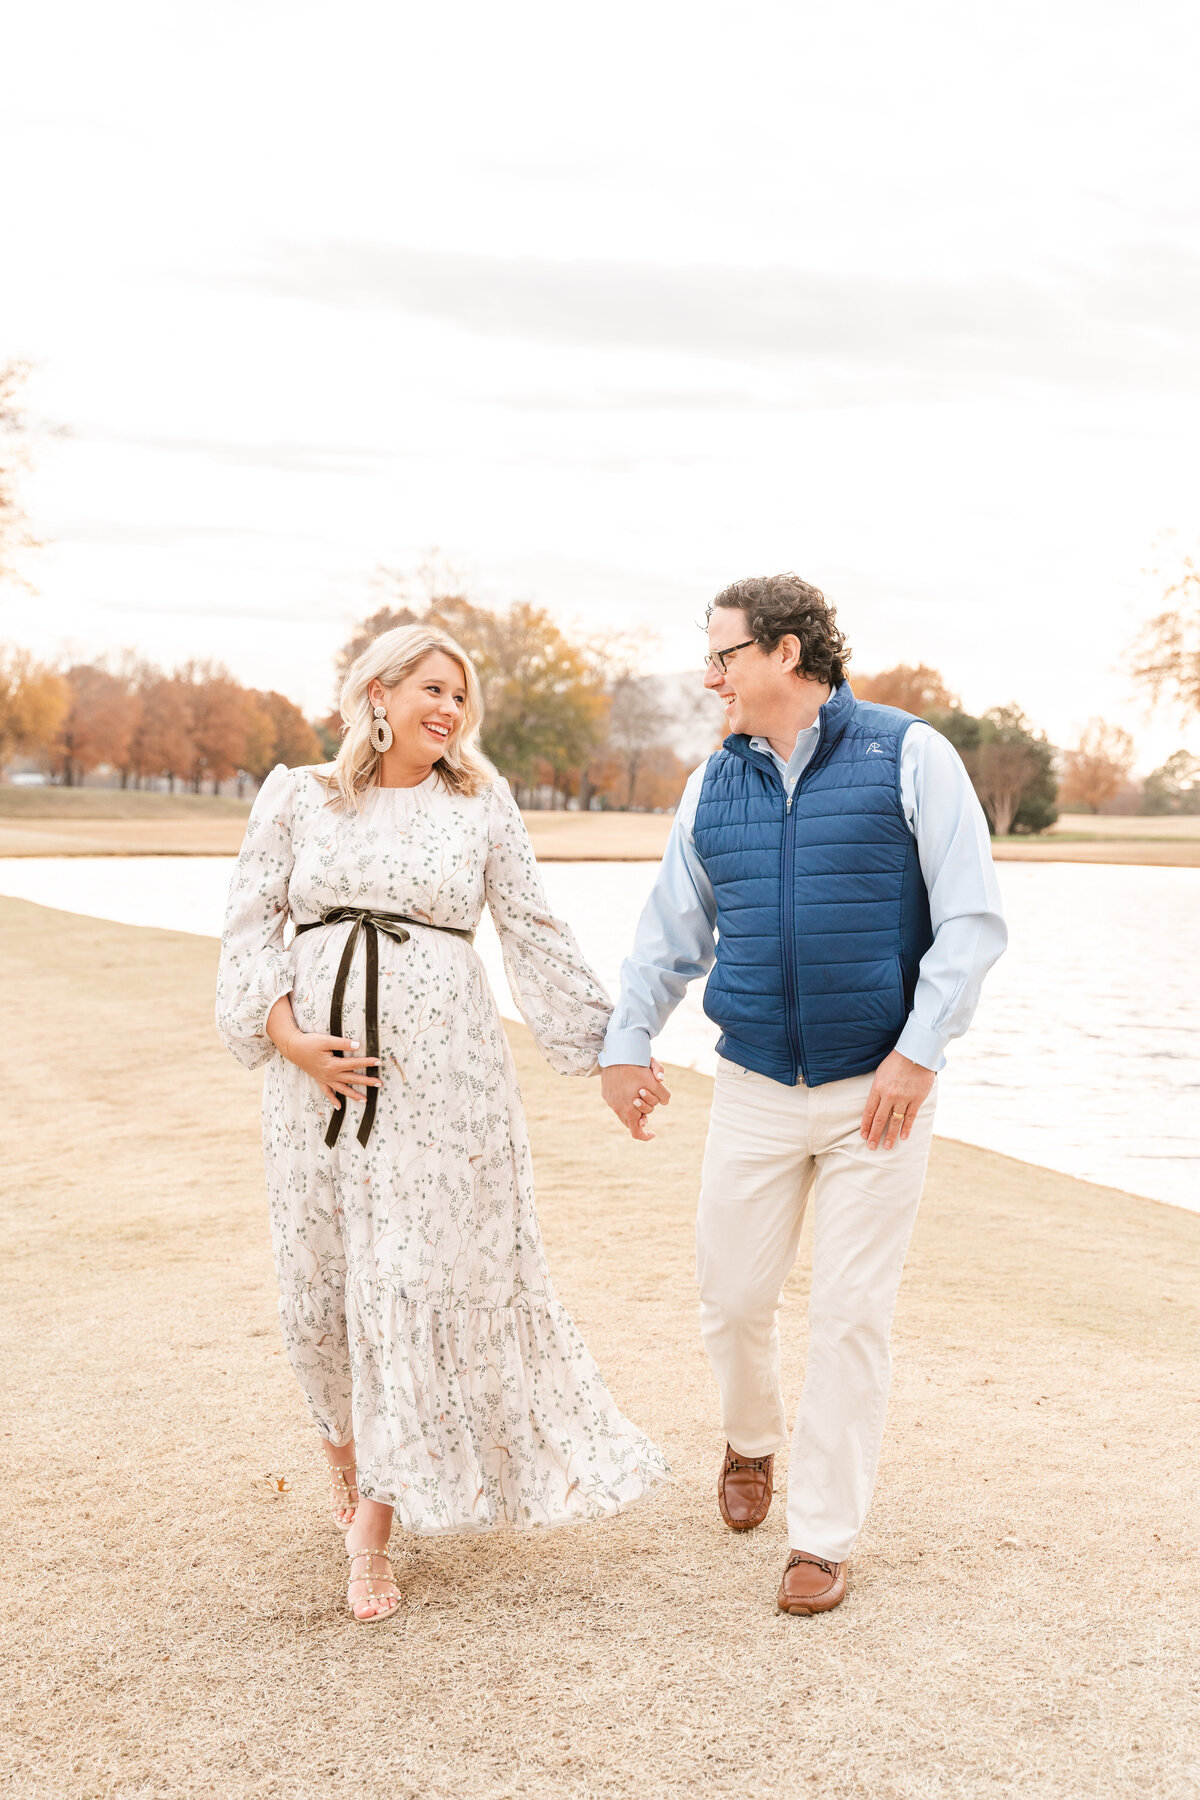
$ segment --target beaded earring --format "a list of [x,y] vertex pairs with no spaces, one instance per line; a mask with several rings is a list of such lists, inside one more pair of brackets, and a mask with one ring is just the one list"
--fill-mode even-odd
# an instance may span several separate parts
[[376,751],[382,754],[390,748],[393,742],[393,732],[387,720],[385,708],[380,704],[373,708],[374,716],[370,730],[370,740]]

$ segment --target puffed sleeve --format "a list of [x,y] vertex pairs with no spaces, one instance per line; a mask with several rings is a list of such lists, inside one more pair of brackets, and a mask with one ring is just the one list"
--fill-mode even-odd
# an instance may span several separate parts
[[569,927],[550,913],[527,830],[506,782],[498,778],[489,798],[489,844],[485,875],[486,898],[494,920],[513,997],[549,1065],[561,1074],[591,1075],[596,1069],[613,1003],[586,962]]
[[288,912],[288,886],[293,864],[292,838],[295,804],[295,774],[281,763],[265,779],[253,806],[244,841],[231,881],[224,924],[216,997],[216,1025],[223,1042],[248,1069],[258,1068],[277,1052],[265,1033],[266,1018],[275,1002],[292,989],[291,957],[283,942]]

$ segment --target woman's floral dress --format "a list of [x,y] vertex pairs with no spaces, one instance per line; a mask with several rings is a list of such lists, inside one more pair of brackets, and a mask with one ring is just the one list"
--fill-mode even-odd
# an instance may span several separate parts
[[[362,1106],[352,1101],[335,1146],[323,1142],[333,1109],[309,1076],[281,1057],[264,1033],[273,1002],[288,993],[301,1029],[327,1032],[336,967],[352,925],[331,923],[286,940],[289,914],[300,924],[344,904],[473,930],[487,901],[495,921],[513,994],[548,1063],[563,1074],[593,1072],[611,1006],[566,925],[550,916],[523,820],[503,780],[474,798],[452,794],[435,774],[415,789],[374,789],[357,816],[332,806],[315,770],[276,768],[260,789],[231,885],[218,980],[217,1023],[224,1042],[249,1069],[264,1064],[263,1133],[282,1326],[288,1355],[320,1434],[334,1445],[356,1440],[360,1491],[395,1506],[399,1524],[418,1534],[546,1525],[611,1515],[652,1489],[667,1473],[661,1452],[622,1416],[550,1281],[534,1201],[529,1143],[513,1063],[484,968],[467,939],[415,924],[407,944],[378,936],[381,1090],[368,1144],[356,1141]],[[345,992],[344,1034],[364,1043],[364,946],[360,939]]]

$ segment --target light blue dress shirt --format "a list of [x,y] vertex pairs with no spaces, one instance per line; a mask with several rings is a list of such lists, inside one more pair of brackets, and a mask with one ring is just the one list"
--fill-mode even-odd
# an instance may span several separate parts
[[[929,895],[934,941],[921,961],[912,1009],[895,1048],[911,1060],[936,1072],[945,1066],[945,1045],[967,1030],[976,1009],[984,976],[1006,947],[1007,935],[986,820],[960,757],[948,740],[923,721],[910,726],[903,740],[900,762],[901,801]],[[685,994],[687,984],[710,971],[716,956],[716,906],[711,882],[694,844],[693,826],[708,759],[690,777],[678,807],[658,877],[640,917],[631,954],[622,965],[620,997],[608,1028],[599,1063],[648,1065],[651,1042]],[[762,737],[751,738],[751,747],[772,757],[790,794],[817,749],[821,721],[799,732],[787,764]]]

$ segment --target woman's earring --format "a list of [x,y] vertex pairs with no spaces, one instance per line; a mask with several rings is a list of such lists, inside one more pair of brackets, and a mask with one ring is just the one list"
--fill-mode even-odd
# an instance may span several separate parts
[[381,754],[387,751],[393,743],[393,732],[387,720],[385,707],[378,705],[374,707],[374,718],[370,730],[370,739],[374,748]]

